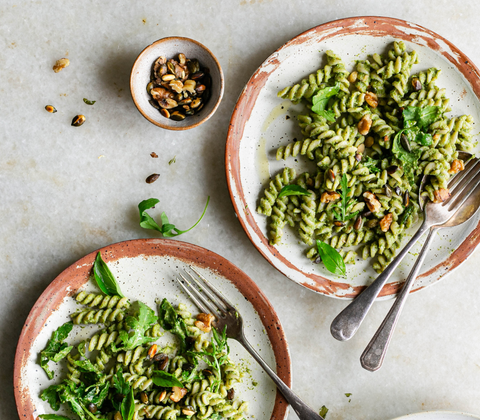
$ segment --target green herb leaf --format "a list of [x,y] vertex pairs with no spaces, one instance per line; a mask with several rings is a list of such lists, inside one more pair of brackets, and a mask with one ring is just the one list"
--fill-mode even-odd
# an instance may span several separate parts
[[401,216],[400,221],[400,225],[403,225],[411,214],[412,214],[413,210],[413,206],[409,206],[405,208],[404,211]]
[[167,163],[170,165],[174,163],[176,163],[176,156],[175,156]]
[[41,399],[49,403],[52,409],[56,411],[60,409],[60,404],[61,402],[58,393],[59,389],[59,385],[51,385],[51,386],[42,391],[40,395]]
[[52,337],[48,341],[46,347],[40,353],[40,365],[46,373],[49,379],[53,379],[54,373],[48,368],[48,360],[58,362],[69,354],[73,347],[74,346],[69,346],[63,341],[67,338],[73,327],[73,322],[67,322],[58,328],[52,333]]
[[92,105],[97,101],[93,101],[86,99],[88,98],[83,98],[84,103],[86,103],[88,105]]
[[55,414],[41,414],[37,417],[47,420],[70,420],[70,418],[63,416]]
[[124,378],[122,373],[120,369],[113,377],[113,384],[118,394],[127,395],[130,391],[131,388],[129,384]]
[[366,157],[363,157],[361,163],[363,166],[368,168],[371,173],[377,173],[381,171],[377,165],[381,162],[378,160],[372,159],[372,158],[368,156],[364,156]]
[[395,135],[392,146],[392,152],[396,158],[400,160],[403,164],[403,170],[406,177],[410,184],[413,185],[415,184],[414,175],[415,177],[415,172],[418,166],[418,161],[422,152],[419,149],[409,152],[402,147],[400,139],[403,132],[408,131],[408,129],[403,129],[405,130],[401,130]]
[[346,267],[343,259],[341,255],[332,247],[326,243],[319,240],[316,241],[318,252],[327,270],[334,274],[345,276],[346,274]]
[[[333,111],[318,109],[317,105],[316,107],[315,105],[313,108],[312,106],[312,111],[319,115],[323,117],[329,122],[334,122],[335,120],[335,114]],[[313,109],[315,108],[316,110]]]
[[98,252],[93,266],[93,270],[94,276],[98,286],[104,293],[110,296],[117,295],[121,297],[124,297],[116,280],[108,266],[103,260],[100,252]]
[[327,414],[329,410],[325,405],[323,405],[320,410],[319,413],[319,415],[325,419]]
[[418,132],[415,138],[415,141],[425,146],[430,146],[433,142],[433,138],[431,134],[430,133]]
[[125,319],[125,323],[130,331],[121,330],[119,334],[119,338],[122,343],[122,347],[117,347],[114,343],[112,347],[115,351],[124,350],[130,350],[140,345],[152,342],[157,340],[157,338],[145,336],[145,333],[153,323],[157,322],[157,317],[152,309],[140,301],[136,301],[132,305],[131,309],[132,315],[128,315]]
[[180,342],[180,353],[184,352],[186,348],[186,338],[188,335],[187,327],[183,319],[178,315],[173,307],[166,298],[164,298],[158,308],[159,318],[159,322],[163,329],[175,335],[179,338]]
[[209,203],[210,197],[208,195],[207,201],[205,207],[201,216],[198,220],[193,226],[186,230],[180,230],[176,228],[174,224],[169,223],[167,215],[164,212],[161,214],[162,226],[159,226],[155,221],[146,211],[147,210],[155,206],[159,201],[158,199],[152,198],[142,201],[138,206],[140,214],[140,226],[146,229],[150,229],[159,231],[164,237],[174,237],[187,232],[197,226],[204,216],[206,212]]
[[298,185],[294,184],[290,185],[285,185],[281,190],[278,195],[278,198],[285,197],[283,196],[302,195],[300,196],[307,195],[311,195],[311,192],[308,191],[302,187]]
[[316,113],[319,111],[323,111],[327,105],[330,98],[338,94],[340,90],[340,86],[337,82],[334,87],[327,87],[322,89],[316,94],[312,98],[312,105],[313,103],[312,111]]
[[123,420],[130,420],[133,418],[135,410],[135,404],[133,392],[132,388],[128,394],[127,394],[126,398],[123,399],[120,410],[122,417]]
[[346,398],[347,397],[349,397],[353,394],[349,393],[345,393]]
[[341,213],[337,213],[336,211],[332,209],[336,219],[343,222],[348,220],[354,217],[358,214],[358,211],[351,214],[347,216],[349,209],[355,204],[355,200],[349,198],[348,196],[351,190],[348,186],[348,180],[346,174],[343,174],[341,181],[341,202],[335,206],[340,209]]
[[168,388],[175,386],[179,387],[183,387],[183,384],[172,374],[168,373],[164,371],[154,370],[153,374],[152,378],[151,378],[155,385]]
[[427,106],[422,108],[409,106],[404,109],[403,112],[404,123],[408,124],[407,127],[411,126],[411,122],[415,122],[417,127],[421,129],[428,126],[437,120],[441,113],[441,108],[437,106]]

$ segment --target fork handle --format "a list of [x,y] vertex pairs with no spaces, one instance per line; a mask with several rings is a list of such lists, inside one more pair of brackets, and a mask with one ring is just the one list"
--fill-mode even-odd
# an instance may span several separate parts
[[428,251],[430,242],[438,228],[432,227],[420,253],[410,273],[390,310],[360,358],[362,367],[370,371],[376,371],[381,367],[395,328],[407,298]]
[[320,415],[309,407],[285,384],[254,349],[250,344],[242,333],[243,336],[236,338],[261,366],[274,382],[278,389],[288,402],[301,420],[325,420]]
[[378,277],[341,312],[336,317],[332,322],[330,330],[333,337],[340,341],[346,341],[353,337],[360,326],[372,305],[383,287],[394,271],[409,251],[431,225],[424,221],[419,229],[408,243],[397,256]]

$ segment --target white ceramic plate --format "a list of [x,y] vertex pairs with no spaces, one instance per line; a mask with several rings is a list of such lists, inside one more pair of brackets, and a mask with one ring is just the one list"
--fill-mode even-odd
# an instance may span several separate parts
[[[453,110],[448,116],[472,114],[477,124],[480,120],[480,82],[478,70],[456,47],[435,33],[411,23],[391,18],[364,17],[344,19],[315,27],[295,37],[271,55],[253,75],[240,96],[233,114],[229,131],[226,154],[227,177],[232,201],[239,219],[251,241],[269,262],[290,279],[314,291],[337,298],[352,299],[377,276],[370,262],[358,258],[356,264],[347,266],[347,280],[331,274],[321,264],[315,265],[304,256],[307,246],[302,243],[294,231],[286,225],[281,244],[274,247],[269,245],[267,237],[267,219],[254,211],[269,179],[287,166],[296,168],[299,174],[308,167],[301,156],[276,162],[275,152],[278,147],[302,137],[294,116],[305,110],[302,104],[294,105],[277,97],[277,92],[286,86],[291,86],[325,64],[324,52],[331,49],[344,60],[347,69],[352,69],[357,59],[366,59],[367,55],[388,50],[395,40],[404,40],[408,50],[416,49],[420,63],[413,66],[412,74],[431,67],[443,69],[436,86],[445,87]],[[479,234],[479,214],[460,227],[441,230],[434,240],[413,290],[418,290],[435,282],[454,269],[472,253],[480,240]],[[395,296],[406,277],[419,250],[419,244],[401,264],[380,294],[380,299]]]
[[478,416],[470,414],[460,412],[440,411],[430,411],[424,412],[416,413],[400,417],[392,420],[467,420],[480,419]]
[[[289,386],[291,385],[290,358],[283,330],[273,309],[266,298],[251,279],[225,259],[205,249],[189,244],[173,240],[148,239],[122,242],[101,249],[102,256],[118,280],[122,291],[131,301],[140,300],[153,308],[157,299],[167,298],[174,304],[185,302],[193,313],[199,313],[174,280],[181,271],[189,265],[193,266],[223,293],[235,305],[244,319],[247,338],[258,352]],[[50,405],[39,398],[40,392],[65,374],[59,362],[54,381],[50,381],[37,363],[39,353],[45,346],[53,331],[69,319],[69,314],[76,311],[78,307],[73,297],[79,290],[98,291],[93,281],[89,279],[96,252],[86,256],[60,274],[41,295],[28,317],[19,340],[15,361],[14,374],[15,397],[20,418],[36,419],[39,414],[52,412]],[[239,398],[249,401],[248,415],[258,420],[283,419],[287,416],[286,401],[277,392],[273,383],[252,358],[235,340],[229,340],[232,358],[246,374],[236,393]],[[75,327],[67,341],[77,343],[92,335],[93,331],[99,330],[99,326]],[[172,341],[170,334],[166,334],[158,342]]]

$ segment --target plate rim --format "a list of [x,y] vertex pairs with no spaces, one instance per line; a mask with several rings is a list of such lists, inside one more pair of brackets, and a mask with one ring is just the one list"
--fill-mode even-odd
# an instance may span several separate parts
[[393,420],[408,420],[414,417],[415,416],[430,415],[441,414],[449,414],[460,415],[473,419],[480,419],[480,416],[478,416],[474,414],[464,412],[447,410],[430,410],[432,411],[427,411],[419,412],[408,414],[392,419]]
[[[252,305],[263,325],[275,357],[277,374],[290,388],[292,384],[292,366],[289,348],[283,327],[273,306],[257,284],[245,273],[233,263],[216,253],[200,246],[177,240],[154,238],[144,238],[117,242],[92,251],[71,264],[55,277],[36,300],[25,321],[17,343],[14,360],[13,379],[15,401],[19,417],[35,419],[35,409],[29,396],[28,387],[22,380],[22,371],[28,360],[31,346],[45,323],[40,321],[48,319],[48,314],[59,307],[66,296],[74,295],[77,289],[89,281],[89,274],[98,251],[102,252],[102,258],[107,262],[113,262],[123,258],[159,256],[169,256],[216,272],[230,282]],[[288,412],[288,404],[277,388],[271,419],[286,419]],[[66,280],[73,280],[73,285]],[[273,324],[277,328],[270,328]]]
[[[239,139],[243,136],[244,127],[248,119],[242,118],[246,112],[249,116],[259,94],[270,74],[275,70],[271,68],[278,63],[276,57],[281,51],[314,33],[327,33],[322,40],[355,32],[361,34],[377,31],[377,36],[393,36],[399,39],[411,41],[421,36],[417,34],[408,36],[403,32],[387,33],[384,28],[378,27],[373,29],[372,24],[384,25],[414,29],[433,38],[422,38],[429,48],[441,54],[452,63],[468,82],[477,98],[480,102],[480,71],[472,61],[450,41],[433,31],[415,23],[396,18],[377,16],[359,16],[338,19],[318,25],[304,31],[287,41],[268,56],[250,77],[238,98],[231,116],[227,137],[225,156],[226,177],[230,196],[237,217],[244,231],[253,245],[270,264],[290,280],[310,290],[326,296],[340,299],[351,300],[364,290],[367,286],[352,286],[347,283],[335,282],[319,274],[304,272],[278,253],[275,247],[270,245],[251,215],[244,197],[240,174],[241,165],[238,152],[240,143]],[[480,220],[461,244],[444,260],[428,271],[418,276],[416,280],[435,275],[439,277],[430,284],[414,287],[410,293],[419,291],[436,283],[455,269],[469,257],[480,243]],[[381,290],[377,299],[394,298],[404,284],[403,280],[386,284]],[[441,53],[439,44],[434,44],[434,40],[442,40],[458,58],[458,62],[447,52]],[[291,278],[284,272],[287,267],[294,270],[304,280]],[[361,22],[365,23],[365,28],[360,28],[355,24]],[[253,237],[254,233],[261,244],[256,243]],[[235,190],[240,193],[238,197],[234,196]],[[248,108],[248,100],[254,101]],[[264,246],[268,252],[263,250],[260,245]],[[344,294],[337,292],[350,291]],[[258,87],[259,80],[262,86]],[[342,28],[334,31],[338,27]]]

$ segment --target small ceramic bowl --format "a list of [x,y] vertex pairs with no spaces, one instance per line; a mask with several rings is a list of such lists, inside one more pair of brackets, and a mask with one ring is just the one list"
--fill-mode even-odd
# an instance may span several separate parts
[[[133,65],[130,77],[130,89],[133,100],[137,108],[144,117],[152,123],[163,128],[173,130],[184,130],[196,127],[208,120],[214,113],[218,107],[223,96],[224,88],[224,79],[222,70],[218,61],[209,49],[197,41],[183,37],[168,37],[159,40],[146,47],[137,58]],[[150,79],[153,64],[159,56],[177,59],[179,53],[183,53],[188,59],[197,59],[202,67],[208,68],[211,76],[211,92],[209,100],[199,112],[180,121],[176,121],[165,117],[148,102],[151,98],[146,89]]]

